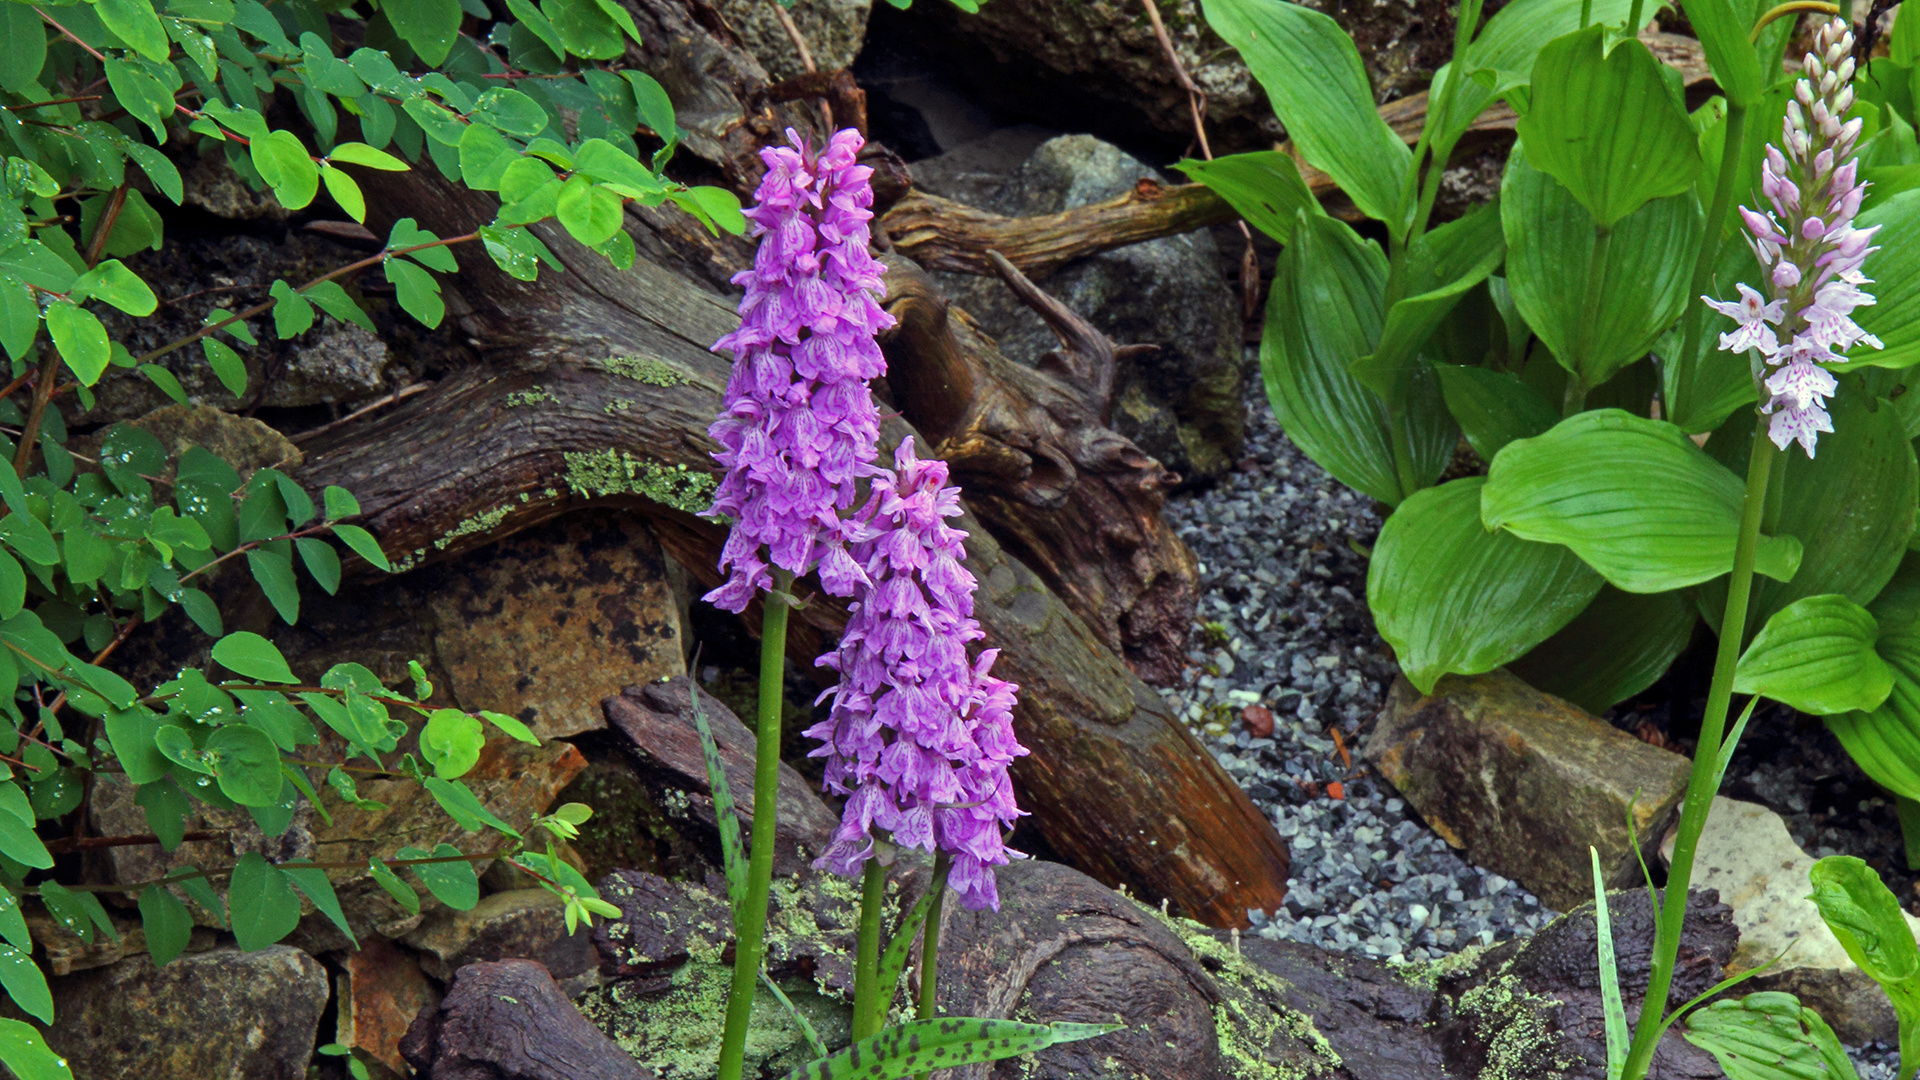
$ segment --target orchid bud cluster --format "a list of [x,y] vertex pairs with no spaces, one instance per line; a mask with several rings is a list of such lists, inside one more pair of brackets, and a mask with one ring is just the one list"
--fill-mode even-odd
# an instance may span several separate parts
[[[1008,777],[1008,764],[1024,753],[1011,728],[1017,686],[988,674],[998,650],[966,651],[984,635],[971,615],[976,579],[963,567],[965,534],[943,520],[962,512],[943,461],[917,459],[911,438],[898,447],[892,471],[876,464],[879,417],[867,381],[886,373],[875,335],[895,321],[875,302],[883,270],[870,253],[871,169],[853,163],[863,141],[851,128],[835,134],[817,156],[789,129],[792,145],[761,152],[768,169],[747,215],[760,242],[754,267],[732,279],[745,287],[740,327],[713,346],[736,354],[722,414],[710,429],[726,472],[709,513],[734,519],[720,563],[729,580],[705,599],[736,613],[774,584],[771,566],[799,575],[815,569],[826,592],[854,598],[843,640],[818,663],[840,672],[829,716],[806,732],[823,743],[811,756],[826,757],[825,787],[848,797],[841,826],[817,866],[855,875],[874,853],[876,826],[902,846],[944,851],[952,858],[948,881],[968,909],[999,906],[992,867],[1009,862],[1002,831],[1019,816]],[[856,510],[862,480],[871,479],[869,496]]]
[[856,504],[858,479],[873,473],[880,417],[867,383],[885,372],[885,361],[874,335],[895,322],[877,303],[883,269],[870,253],[871,168],[853,163],[863,141],[856,130],[842,130],[817,155],[789,128],[791,146],[762,150],[767,171],[746,214],[760,243],[754,266],[731,279],[747,289],[739,307],[741,325],[714,345],[736,355],[721,414],[708,432],[723,448],[713,456],[726,469],[709,513],[734,519],[720,562],[729,580],[705,598],[724,610],[742,612],[756,591],[773,587],[768,563],[799,575],[817,568],[822,586],[831,594],[850,597],[865,579],[847,550],[841,513]]
[[873,826],[880,826],[901,846],[945,851],[952,859],[948,881],[967,909],[999,908],[992,867],[1010,860],[1001,835],[1019,815],[1006,770],[1014,759],[1025,754],[1010,725],[1017,687],[988,673],[999,651],[987,648],[970,662],[966,647],[984,636],[971,612],[976,580],[963,566],[965,533],[942,520],[960,514],[959,489],[948,485],[945,462],[917,459],[911,437],[896,450],[894,471],[874,483],[874,495],[858,516],[861,537],[854,549],[872,586],[855,602],[839,648],[818,661],[840,673],[840,683],[821,696],[833,700],[831,715],[805,733],[823,743],[810,756],[826,757],[825,788],[848,796],[841,825],[818,865],[851,876],[874,854]]
[[1854,102],[1853,36],[1846,21],[1834,18],[1820,29],[1787,108],[1780,146],[1767,146],[1760,187],[1773,208],[1769,213],[1739,208],[1769,285],[1767,296],[1742,282],[1739,301],[1725,302],[1703,297],[1710,307],[1736,320],[1736,330],[1720,335],[1719,347],[1732,352],[1755,350],[1772,370],[1764,379],[1770,436],[1778,448],[1796,440],[1812,458],[1819,433],[1833,430],[1824,402],[1837,391],[1837,380],[1823,365],[1844,361],[1846,350],[1862,342],[1879,349],[1883,344],[1852,321],[1852,311],[1875,300],[1859,288],[1872,282],[1860,273],[1878,226],[1862,229],[1854,225],[1868,183],[1857,178],[1858,162],[1853,158],[1862,120],[1842,120]]

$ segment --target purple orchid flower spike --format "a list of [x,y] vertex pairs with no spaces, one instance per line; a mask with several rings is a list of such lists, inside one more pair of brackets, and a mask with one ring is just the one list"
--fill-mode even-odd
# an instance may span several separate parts
[[1881,340],[1863,331],[1850,317],[1857,308],[1875,303],[1860,287],[1873,283],[1860,272],[1866,258],[1879,249],[1870,243],[1879,226],[1862,229],[1854,225],[1867,184],[1857,178],[1858,163],[1852,158],[1862,121],[1841,121],[1853,104],[1853,35],[1844,20],[1834,19],[1820,29],[1787,109],[1780,146],[1768,146],[1760,185],[1773,211],[1739,209],[1767,278],[1769,295],[1739,283],[1740,300],[1728,302],[1702,297],[1710,307],[1736,321],[1736,330],[1720,335],[1719,348],[1733,352],[1754,351],[1771,370],[1761,382],[1770,396],[1762,411],[1770,414],[1769,436],[1780,449],[1797,440],[1811,458],[1820,433],[1834,430],[1824,404],[1839,388],[1827,365],[1846,360],[1845,351],[1860,343],[1881,349]]
[[878,304],[883,267],[869,254],[872,169],[853,163],[864,142],[854,129],[840,131],[817,156],[790,128],[791,147],[768,148],[761,155],[768,168],[747,216],[761,242],[753,268],[732,278],[746,287],[739,328],[714,344],[736,355],[721,414],[709,431],[723,448],[713,456],[726,469],[709,513],[735,522],[720,560],[729,580],[705,598],[727,611],[742,611],[756,591],[772,588],[769,562],[798,576],[818,568],[821,585],[833,595],[851,596],[866,578],[847,550],[846,525],[840,516],[858,500],[857,481],[875,472],[879,418],[867,381],[885,373],[885,362],[874,336],[895,322]]
[[871,585],[855,602],[840,646],[818,662],[841,673],[839,684],[821,696],[832,699],[831,715],[805,733],[823,743],[810,756],[827,758],[824,780],[827,790],[848,796],[841,826],[817,866],[856,876],[874,851],[873,827],[885,829],[897,845],[946,852],[952,859],[949,882],[967,909],[999,908],[993,869],[1017,855],[1003,844],[1003,832],[1019,816],[1008,775],[1009,763],[1027,753],[1014,736],[1011,715],[1018,687],[989,674],[998,650],[986,649],[970,661],[966,647],[984,636],[971,612],[976,580],[963,566],[965,533],[944,523],[962,512],[944,461],[917,459],[911,437],[896,452],[894,471],[874,482],[874,495],[856,517],[854,553]]

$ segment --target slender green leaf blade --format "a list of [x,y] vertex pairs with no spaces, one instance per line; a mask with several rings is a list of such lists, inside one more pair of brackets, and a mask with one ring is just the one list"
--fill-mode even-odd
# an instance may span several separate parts
[[784,1080],[888,1080],[969,1063],[992,1061],[1038,1051],[1052,1045],[1101,1036],[1124,1028],[1123,1024],[1028,1024],[1011,1021],[968,1018],[945,1018],[911,1022],[891,1027],[828,1058],[805,1065],[786,1074]]

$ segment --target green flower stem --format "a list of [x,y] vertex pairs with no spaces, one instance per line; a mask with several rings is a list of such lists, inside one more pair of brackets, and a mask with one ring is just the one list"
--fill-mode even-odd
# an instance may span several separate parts
[[877,1034],[881,1028],[891,997],[891,987],[878,987],[880,925],[884,908],[885,870],[876,858],[868,858],[863,870],[861,912],[856,945],[852,1039],[857,1042]]
[[1724,224],[1731,206],[1736,169],[1728,167],[1728,163],[1738,162],[1744,142],[1749,112],[1745,107],[1729,103],[1721,158],[1722,166],[1717,177],[1700,248],[1697,254],[1690,291],[1682,323],[1682,348],[1677,358],[1676,401],[1669,403],[1671,413],[1678,414],[1680,404],[1692,405],[1699,362],[1700,337],[1704,326],[1706,307],[1696,300],[1713,288],[1712,275],[1724,237]]
[[946,883],[950,867],[950,857],[944,850],[937,854],[930,888],[933,894],[925,919],[922,943],[920,984],[917,1018],[923,1020],[935,1019],[936,1013],[936,991],[937,957]]
[[1648,985],[1622,1074],[1622,1080],[1645,1080],[1660,1035],[1674,971],[1696,847],[1716,794],[1718,764],[1732,695],[1733,677],[1745,635],[1757,545],[1774,459],[1780,454],[1767,436],[1768,418],[1756,416],[1741,520],[1707,704],[1680,819],[1671,866],[1657,924]]
[[[943,850],[937,853],[930,885],[932,896],[925,918],[922,941],[919,998],[917,1008],[917,1020],[934,1020],[937,1015],[937,958],[946,884],[950,868],[950,856]],[[930,1072],[916,1075],[916,1080],[929,1080]]]
[[1611,244],[1612,228],[1596,225],[1585,286],[1587,297],[1581,320],[1581,348],[1574,358],[1563,406],[1563,417],[1570,417],[1583,410],[1586,395],[1591,388],[1586,379],[1585,362],[1590,358],[1589,351],[1598,333],[1602,316],[1601,308],[1605,292],[1607,260]]
[[719,1080],[742,1080],[746,1039],[764,951],[776,825],[789,593],[794,575],[776,567],[772,572],[773,586],[764,603],[753,807],[746,897],[736,925],[736,955],[718,1068]]

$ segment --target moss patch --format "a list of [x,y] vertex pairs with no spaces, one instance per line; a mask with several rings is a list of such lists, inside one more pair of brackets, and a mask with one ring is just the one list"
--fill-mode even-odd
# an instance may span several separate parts
[[[665,1080],[707,1080],[715,1075],[732,970],[717,958],[692,960],[674,972],[665,993],[639,994],[630,981],[584,995],[577,1003],[583,1014],[641,1064],[656,1071]],[[772,995],[763,991],[756,995],[746,1045],[747,1075],[782,1074],[813,1058],[802,1031]],[[845,1045],[851,1037],[849,1008],[822,996],[802,979],[782,980],[782,989],[829,1046]]]
[[489,533],[503,521],[510,511],[510,506],[503,505],[464,520],[444,536],[434,541],[435,550],[443,550],[459,537]]
[[[1136,905],[1171,929],[1215,978],[1236,992],[1214,1006],[1218,1050],[1235,1074],[1247,1080],[1298,1080],[1331,1075],[1341,1067],[1341,1058],[1308,1015],[1285,1006],[1284,997],[1290,986],[1283,979],[1248,961],[1226,943],[1217,940],[1198,922],[1169,916],[1136,900]],[[1280,1056],[1275,1051],[1305,1046],[1311,1051]]]
[[622,356],[603,359],[599,363],[602,368],[612,374],[655,386],[667,387],[692,383],[692,378],[676,367],[658,359],[634,356]]
[[1477,1038],[1487,1049],[1486,1059],[1477,1080],[1558,1080],[1576,1061],[1571,1058],[1553,1055],[1558,1041],[1549,1030],[1543,1013],[1563,1002],[1529,992],[1518,978],[1504,969],[1481,985],[1462,994],[1456,1003],[1457,1011],[1473,1021]]
[[536,385],[524,390],[510,391],[505,398],[505,402],[508,407],[519,407],[554,400],[553,395],[543,386]]
[[626,494],[638,494],[659,503],[692,513],[703,513],[711,504],[717,481],[709,474],[689,471],[685,466],[669,467],[637,457],[629,452],[606,449],[601,451],[564,453],[567,485],[575,494],[589,498]]

